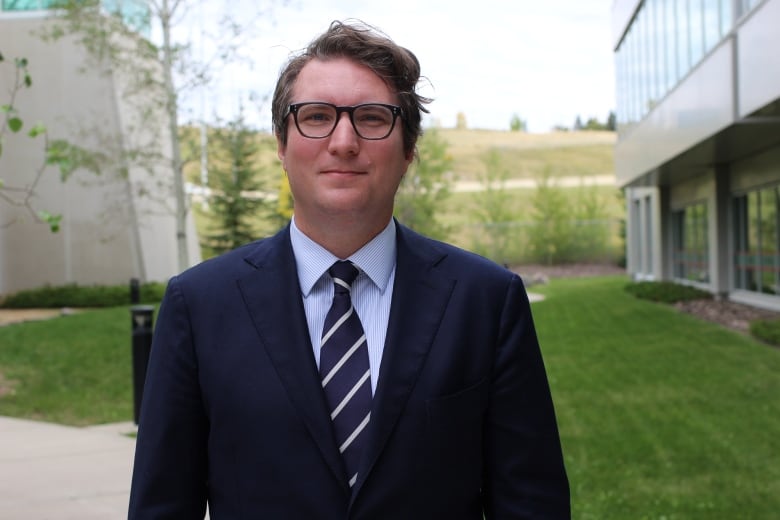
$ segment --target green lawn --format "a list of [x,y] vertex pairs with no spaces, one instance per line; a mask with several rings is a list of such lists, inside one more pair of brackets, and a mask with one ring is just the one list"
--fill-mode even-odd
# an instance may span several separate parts
[[752,519],[775,518],[780,508],[780,351],[744,336],[677,312],[671,307],[636,299],[621,290],[626,281],[623,277],[553,281],[548,287],[534,288],[548,297],[532,307],[554,394],[572,491],[574,519]]
[[[574,519],[773,519],[780,510],[780,350],[676,311],[671,307],[639,300],[622,290],[627,280],[622,277],[553,280],[549,285],[531,288],[547,297],[532,306],[554,396],[572,490]],[[0,414],[27,417],[76,425],[132,420],[130,311],[124,306],[41,322],[0,327],[0,387],[14,390],[0,398]]]
[[0,400],[0,415],[17,416],[74,425],[84,425],[133,420],[131,352],[131,318],[129,307],[119,307],[85,312],[65,317],[0,327],[0,387],[6,388]]

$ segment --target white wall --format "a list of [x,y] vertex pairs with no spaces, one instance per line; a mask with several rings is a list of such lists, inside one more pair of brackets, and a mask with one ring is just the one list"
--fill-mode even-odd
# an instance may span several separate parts
[[[60,182],[58,169],[47,167],[33,202],[35,207],[64,215],[60,233],[52,234],[46,225],[35,222],[24,209],[0,202],[0,295],[43,285],[127,283],[130,278],[163,281],[177,272],[175,222],[169,208],[173,208],[173,199],[156,183],[171,176],[162,168],[156,166],[153,178],[145,169],[128,167],[120,159],[120,152],[136,139],[142,141],[143,133],[128,131],[137,121],[130,106],[121,98],[122,77],[109,71],[99,71],[86,61],[79,46],[68,40],[46,43],[29,32],[45,21],[40,18],[2,18],[0,22],[0,49],[8,62],[17,57],[27,57],[33,82],[32,88],[20,92],[15,103],[27,126],[39,121],[46,125],[52,138],[63,138],[88,149],[102,151],[109,157],[98,176],[81,171],[65,183]],[[22,133],[7,136],[0,164],[0,176],[8,186],[26,186],[44,160],[42,139],[33,140]],[[11,64],[3,63],[0,75],[0,96],[5,96],[13,81]],[[190,263],[199,261],[199,249],[190,217]],[[163,127],[155,142],[161,152],[170,139]],[[142,187],[157,194],[155,198],[138,195]],[[79,73],[86,64],[89,72]]]

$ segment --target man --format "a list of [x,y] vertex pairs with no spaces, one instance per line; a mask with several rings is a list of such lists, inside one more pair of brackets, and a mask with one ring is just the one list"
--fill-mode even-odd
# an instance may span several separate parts
[[421,69],[413,54],[367,26],[336,23],[287,65],[278,81],[272,108],[279,155],[295,199],[294,221],[280,233],[204,263],[171,279],[159,314],[142,407],[130,505],[130,519],[202,518],[207,505],[211,519],[391,519],[569,518],[569,494],[552,402],[526,294],[518,276],[480,257],[418,235],[392,219],[394,193],[414,156],[425,99],[415,92]]

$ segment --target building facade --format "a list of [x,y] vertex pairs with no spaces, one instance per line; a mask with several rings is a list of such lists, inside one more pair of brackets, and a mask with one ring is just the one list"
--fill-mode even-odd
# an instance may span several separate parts
[[[0,296],[21,290],[48,285],[126,284],[132,277],[144,281],[165,281],[179,270],[173,197],[171,189],[170,137],[163,118],[140,117],[138,104],[129,101],[125,92],[131,71],[113,69],[90,58],[74,37],[45,42],[39,34],[51,21],[46,0],[0,0],[0,51],[6,60],[0,64],[0,105],[10,103],[5,97],[13,90],[16,58],[26,58],[32,85],[17,92],[13,103],[25,125],[19,133],[4,131],[0,170],[4,192],[10,199],[0,199]],[[26,132],[38,121],[46,126],[48,139],[63,139],[86,150],[100,153],[100,175],[79,169],[64,183],[56,167],[46,165],[44,137],[30,138]],[[10,202],[18,188],[27,188],[38,171],[43,173],[28,203],[31,208],[62,215],[61,230],[53,234],[47,225],[37,221],[27,207]],[[195,228],[190,215],[187,232],[189,265],[201,260]],[[140,151],[157,162],[131,161],[129,151]],[[129,13],[141,21],[133,2],[112,2],[129,8]]]
[[670,280],[694,285],[724,298],[774,310],[780,309],[780,57],[780,0],[615,0],[612,10],[614,55],[616,68],[618,138],[615,150],[616,176],[627,197],[627,269],[635,280]]

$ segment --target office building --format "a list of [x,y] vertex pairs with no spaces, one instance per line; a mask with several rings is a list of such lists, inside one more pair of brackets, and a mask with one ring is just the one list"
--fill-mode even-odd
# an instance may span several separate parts
[[618,138],[615,150],[616,176],[627,197],[627,271],[637,280],[669,280],[695,285],[723,298],[771,309],[780,309],[780,63],[776,54],[780,44],[780,0],[615,0],[612,10],[614,55],[616,68]]

